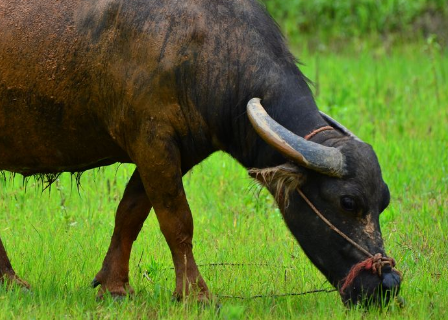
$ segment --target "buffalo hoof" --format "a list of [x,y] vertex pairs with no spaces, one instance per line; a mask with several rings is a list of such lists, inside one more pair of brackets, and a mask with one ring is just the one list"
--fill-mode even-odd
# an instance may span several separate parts
[[219,315],[222,309],[222,305],[217,298],[209,298],[205,299],[197,298],[191,296],[185,297],[179,297],[178,295],[174,294],[173,294],[170,301],[180,303],[180,302],[185,303],[195,303],[203,310],[207,310],[214,309],[215,313]]
[[196,292],[194,291],[189,293],[185,296],[181,294],[174,292],[172,296],[171,300],[175,302],[179,302],[196,303],[200,305],[201,307],[206,308],[215,307],[218,312],[221,308],[221,305],[218,300],[216,296],[215,296],[209,292]]
[[101,285],[96,298],[97,301],[102,301],[105,297],[109,295],[111,296],[113,300],[117,301],[121,301],[125,299],[127,297],[132,297],[135,293],[134,289],[128,284],[130,283],[126,283],[123,285],[106,285],[102,284],[95,280],[91,283],[93,287],[98,287],[96,286]]
[[11,289],[15,287],[19,287],[20,288],[24,291],[29,292],[30,290],[30,285],[25,281],[19,278],[17,275],[13,274],[5,274],[0,278],[0,283],[6,283],[7,289]]
[[128,283],[120,284],[104,284],[95,277],[91,283],[91,287],[95,288],[101,285],[96,298],[97,301],[101,301],[104,300],[105,296],[110,295],[115,301],[120,301],[129,296],[134,295],[135,291]]

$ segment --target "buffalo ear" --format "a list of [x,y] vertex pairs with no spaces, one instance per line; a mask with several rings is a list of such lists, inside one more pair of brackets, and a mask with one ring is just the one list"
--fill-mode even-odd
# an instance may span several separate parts
[[249,175],[253,178],[257,180],[264,185],[271,184],[272,180],[280,178],[280,176],[289,176],[292,178],[297,177],[295,178],[300,178],[306,173],[301,167],[289,162],[275,167],[271,167],[260,169],[256,168],[252,168],[248,170]]
[[248,171],[249,175],[256,180],[262,185],[267,187],[274,196],[278,204],[283,207],[287,207],[289,196],[289,194],[301,186],[306,181],[306,169],[298,166],[292,163],[286,163],[278,166],[261,169],[253,168]]

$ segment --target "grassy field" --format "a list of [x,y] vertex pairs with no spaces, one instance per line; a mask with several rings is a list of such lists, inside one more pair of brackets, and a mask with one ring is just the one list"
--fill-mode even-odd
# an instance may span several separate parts
[[[310,295],[275,298],[270,295],[331,288],[324,278],[307,259],[285,226],[270,196],[264,190],[260,193],[247,176],[245,170],[225,154],[215,154],[196,168],[183,179],[195,220],[195,254],[203,275],[212,291],[219,296],[237,296],[248,297],[261,294],[265,298],[249,299],[221,298],[222,307],[219,313],[213,308],[204,308],[194,303],[179,303],[170,301],[175,279],[169,250],[158,227],[155,216],[151,214],[134,246],[130,267],[131,282],[137,293],[134,298],[115,303],[110,297],[101,302],[95,302],[96,291],[88,286],[101,265],[113,228],[114,212],[133,167],[129,165],[114,166],[84,173],[79,193],[70,175],[64,175],[48,190],[43,192],[40,184],[31,179],[25,184],[20,176],[0,181],[0,233],[17,273],[32,284],[32,293],[0,289],[0,319],[22,318],[37,319],[61,318],[144,319],[291,319],[295,318],[376,319],[380,316],[395,319],[440,319],[448,317],[448,174],[448,54],[430,42],[394,47],[373,47],[366,43],[358,43],[336,54],[324,48],[317,53],[309,53],[306,45],[295,50],[305,65],[300,68],[316,83],[315,90],[319,107],[339,120],[375,148],[392,194],[391,206],[381,215],[382,230],[388,252],[395,258],[404,274],[402,294],[408,304],[402,309],[394,304],[386,311],[345,310],[337,293],[322,293]],[[212,262],[244,265],[211,266]]]

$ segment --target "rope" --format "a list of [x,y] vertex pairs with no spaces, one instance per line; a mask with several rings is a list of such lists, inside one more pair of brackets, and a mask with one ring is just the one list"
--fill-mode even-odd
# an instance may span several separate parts
[[[377,253],[376,255],[365,260],[353,266],[346,277],[344,279],[344,283],[339,291],[342,293],[352,284],[354,280],[359,274],[363,270],[367,270],[367,271],[371,270],[373,274],[377,274],[381,277],[382,268],[388,264],[392,269],[395,265],[395,260],[392,258],[387,258],[383,257],[381,253]],[[401,278],[401,273],[400,276]]]
[[394,259],[389,257],[383,257],[381,253],[378,253],[374,255],[354,241],[335,226],[327,219],[321,213],[311,202],[299,188],[297,188],[297,191],[300,195],[310,207],[317,215],[320,218],[334,231],[350,243],[360,251],[364,253],[368,257],[367,259],[356,264],[352,267],[347,276],[343,279],[344,283],[340,289],[340,293],[342,293],[352,284],[354,280],[359,274],[363,270],[371,270],[373,274],[377,274],[381,277],[382,268],[388,264],[391,268],[399,274],[401,279],[401,274],[398,270],[394,269],[396,263]]
[[325,126],[320,128],[319,128],[313,131],[304,137],[305,140],[309,140],[310,139],[319,133],[323,131],[330,130],[334,130],[334,128],[330,126]]
[[334,231],[340,235],[359,250],[372,259],[373,255],[371,253],[362,247],[346,235],[336,227],[319,212],[319,211],[304,194],[298,187],[297,190],[298,192],[316,214]]
[[[236,296],[224,294],[215,294],[214,296],[218,298],[234,299],[245,300],[249,300],[263,298],[278,298],[294,296],[300,296],[319,293],[332,293],[338,290],[328,288],[326,289],[316,289],[307,291],[277,294],[261,294],[249,296]],[[240,263],[229,263],[224,262],[220,263],[214,263],[198,265],[203,267],[206,266],[210,267],[225,266],[225,267],[230,266],[234,267],[235,266],[276,266],[278,265],[263,263],[250,263],[246,264]],[[144,271],[142,276],[152,284],[155,283],[149,275],[148,271]],[[175,269],[172,267],[165,267],[161,270]],[[168,288],[162,285],[161,287],[166,291],[170,291]],[[292,267],[284,266],[283,268],[287,269]]]

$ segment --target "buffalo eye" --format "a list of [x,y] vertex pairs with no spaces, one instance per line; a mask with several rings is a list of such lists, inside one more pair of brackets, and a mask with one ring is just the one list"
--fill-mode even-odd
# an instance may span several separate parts
[[346,196],[344,196],[340,198],[340,204],[343,209],[347,211],[353,212],[357,211],[357,207],[356,202],[352,197]]

